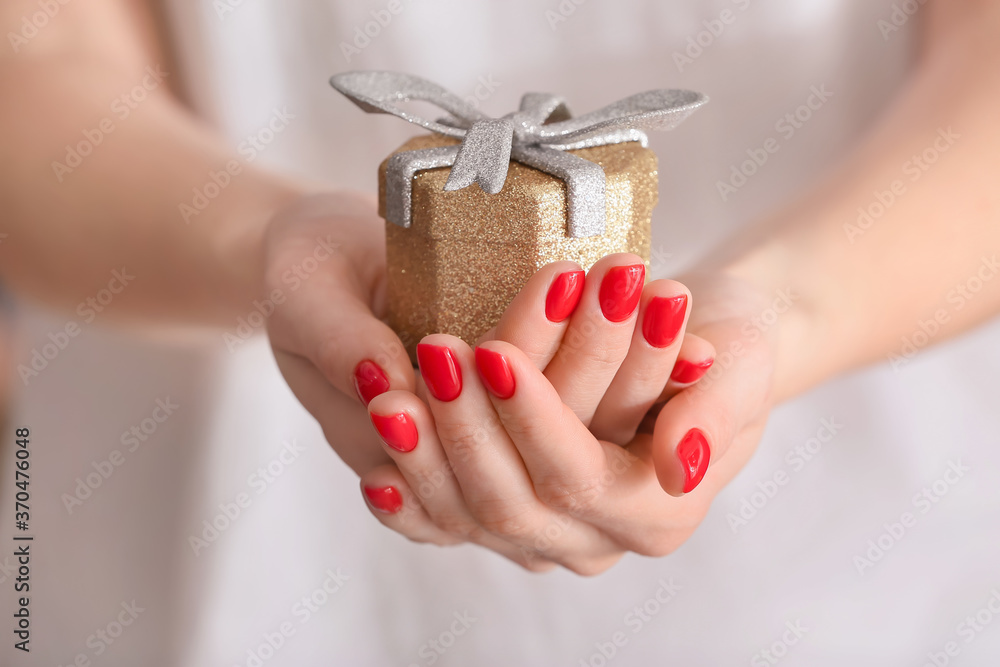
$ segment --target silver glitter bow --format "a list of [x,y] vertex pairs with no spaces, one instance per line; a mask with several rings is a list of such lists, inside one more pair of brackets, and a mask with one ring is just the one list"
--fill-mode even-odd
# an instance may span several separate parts
[[[437,133],[462,139],[458,145],[399,152],[389,159],[386,177],[386,218],[401,227],[411,226],[412,178],[420,170],[442,167],[452,167],[444,190],[457,190],[477,182],[486,193],[496,194],[503,188],[511,158],[563,180],[567,187],[568,233],[572,238],[602,235],[605,227],[605,173],[599,165],[565,151],[631,141],[649,143],[643,130],[666,130],[674,128],[708,99],[703,94],[685,90],[654,90],[630,96],[593,112],[572,119],[562,97],[544,93],[525,93],[518,110],[500,118],[490,118],[448,90],[422,78],[401,73],[372,71],[343,73],[331,77],[330,84],[368,113],[389,113]],[[430,101],[451,115],[437,121],[428,121],[393,104],[410,100]]]

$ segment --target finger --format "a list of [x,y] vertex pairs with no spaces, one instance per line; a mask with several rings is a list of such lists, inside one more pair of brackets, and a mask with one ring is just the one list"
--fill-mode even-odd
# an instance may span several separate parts
[[606,541],[602,543],[605,567],[614,562],[624,545],[637,546],[645,542],[635,534],[644,534],[661,523],[662,513],[656,514],[665,496],[648,461],[639,459],[618,445],[597,441],[569,408],[561,404],[559,397],[545,378],[517,348],[500,341],[489,341],[476,349],[477,365],[507,431],[513,439],[530,473],[537,494],[543,502],[600,530]]
[[378,394],[393,388],[413,389],[415,380],[411,363],[401,341],[389,327],[374,316],[368,306],[341,285],[351,279],[340,268],[330,266],[328,276],[317,277],[312,285],[302,288],[294,299],[289,299],[280,324],[281,331],[271,330],[276,342],[309,358],[332,385],[346,395],[355,396],[365,404]]
[[704,376],[715,362],[715,346],[698,336],[685,331],[683,342],[672,372],[671,377],[658,398],[642,417],[637,432],[652,435],[656,419],[666,402],[680,391],[692,385]]
[[369,405],[369,412],[372,423],[384,444],[386,452],[396,465],[418,497],[421,504],[444,531],[469,539],[476,523],[468,513],[451,466],[438,441],[433,420],[428,408],[413,394],[403,391],[391,391],[376,397]]
[[[385,526],[418,543],[432,543],[441,546],[464,544],[467,540],[442,530],[433,522],[397,469],[390,464],[369,473],[361,480],[362,494],[372,514]],[[525,555],[524,551],[502,541],[495,539],[493,544],[481,544],[532,572],[543,572],[551,570],[556,564],[537,554]]]
[[[691,387],[683,390],[667,402],[657,417],[653,435],[653,458],[657,476],[663,489],[674,495],[688,493],[696,488],[713,463],[724,458],[734,439],[746,428],[762,428],[770,393],[771,363],[766,344],[761,338],[754,342],[747,341],[728,347],[739,351],[728,356],[726,368],[718,367]],[[740,341],[742,321],[723,321],[699,331],[699,335],[709,341]]]
[[627,354],[634,327],[645,274],[645,267],[637,255],[622,253],[607,256],[596,263],[588,275],[580,303],[571,319],[557,352],[545,370],[545,374],[565,404],[570,407],[584,425],[589,425],[596,409]]
[[[334,448],[347,465],[360,475],[390,460],[379,445],[377,437],[364,421],[364,409],[352,397],[346,396],[334,388],[309,360],[274,348],[276,363],[296,397],[307,411],[318,421],[326,439]],[[360,419],[345,419],[345,411],[356,410]]]
[[444,545],[460,544],[462,540],[438,528],[431,520],[396,467],[390,463],[372,470],[361,477],[362,494],[372,514],[384,525],[416,542]]
[[[511,344],[501,341],[488,341],[475,349],[477,371],[488,392],[502,426],[511,439],[540,498],[545,502],[553,495],[559,496],[572,489],[589,486],[601,474],[604,461],[602,448],[591,432],[562,401],[552,385],[524,353]],[[561,498],[554,498],[557,506]]]
[[503,554],[521,556],[520,552],[507,542],[483,529],[469,511],[451,466],[438,438],[429,408],[413,394],[403,391],[391,391],[375,398],[369,405],[369,412],[373,424],[385,445],[385,450],[397,467],[433,523],[445,532],[463,541],[470,541]]
[[682,342],[690,304],[690,293],[684,285],[670,280],[659,280],[649,283],[644,290],[640,307],[640,323],[634,329],[628,353],[595,412],[590,428],[597,438],[624,445],[631,441],[643,417],[658,398],[668,382]]
[[575,262],[562,261],[546,265],[536,272],[507,308],[496,327],[484,339],[497,339],[506,341],[520,348],[538,368],[544,369],[556,352],[569,323],[569,319],[579,303],[585,284],[585,274]]
[[658,400],[666,401],[683,389],[692,385],[703,377],[711,368],[715,360],[716,350],[712,344],[699,336],[690,333],[686,333],[668,382]]
[[[405,347],[393,331],[373,314],[371,304],[384,274],[377,252],[385,241],[368,239],[374,234],[383,234],[381,221],[374,215],[365,216],[351,208],[340,217],[326,205],[318,206],[314,200],[306,200],[299,205],[281,213],[275,220],[267,248],[267,298],[262,307],[268,310],[268,331],[275,345],[310,359],[336,389],[366,404],[375,395],[391,389],[413,389],[415,378]],[[371,257],[366,261],[358,254]]]
[[[421,372],[428,388],[428,400],[438,435],[470,511],[480,526],[522,549],[536,551],[545,557],[578,572],[592,572],[617,548],[596,528],[552,509],[539,500],[520,454],[504,428],[478,375],[472,349],[457,337],[435,334],[423,339],[416,351]],[[523,363],[541,378],[541,372],[522,354]],[[517,350],[505,342],[493,341],[488,345],[502,345]]]

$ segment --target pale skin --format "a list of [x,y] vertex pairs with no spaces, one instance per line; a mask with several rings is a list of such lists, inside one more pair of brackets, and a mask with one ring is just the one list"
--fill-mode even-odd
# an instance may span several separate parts
[[[328,238],[340,248],[271,316],[268,327],[276,359],[292,390],[320,424],[337,453],[360,475],[363,486],[398,488],[404,508],[375,516],[411,539],[441,543],[476,542],[534,570],[560,565],[585,575],[604,571],[626,551],[666,555],[690,537],[717,494],[752,455],[772,406],[838,374],[899,352],[902,340],[943,307],[949,313],[930,343],[938,343],[974,327],[1000,312],[1000,280],[988,281],[958,309],[948,304],[948,293],[969,281],[1000,248],[1000,123],[1000,41],[1000,2],[931,0],[922,10],[923,42],[919,64],[890,107],[839,170],[780,215],[761,224],[678,280],[649,282],[637,309],[623,322],[603,324],[592,295],[604,270],[637,261],[624,255],[605,258],[590,273],[582,300],[570,320],[553,327],[540,319],[547,285],[564,266],[543,268],[480,346],[506,358],[517,386],[510,399],[493,396],[477,375],[472,349],[457,339],[436,334],[424,342],[449,348],[463,369],[463,393],[453,401],[439,401],[427,392],[393,332],[379,320],[384,289],[383,230],[369,195],[330,193],[250,166],[188,225],[177,206],[236,155],[228,145],[173,96],[168,83],[158,87],[61,183],[50,164],[108,113],[109,103],[142,81],[146,67],[164,63],[148,6],[135,0],[90,0],[66,4],[52,23],[20,48],[0,51],[0,157],[0,201],[4,202],[0,278],[19,296],[70,309],[105,286],[112,270],[125,266],[137,276],[107,317],[160,327],[228,327],[280,283],[280,276]],[[418,426],[419,442],[410,452],[399,452],[380,441],[353,386],[353,370],[362,359],[378,360],[391,388],[366,408],[377,416],[407,412]],[[881,218],[851,243],[846,224],[948,128],[959,138]],[[666,348],[644,349],[640,326],[650,298],[689,292],[691,297],[684,334]],[[711,465],[699,486],[685,495],[676,447],[692,427],[703,432],[711,448]],[[677,357],[694,362],[715,354],[716,368],[689,388],[667,382]],[[0,7],[1,32],[18,31],[23,16],[38,10],[33,0],[9,0]],[[795,295],[794,305],[765,331],[745,327],[767,310],[784,289]],[[439,469],[454,472],[430,494],[416,493],[422,479]],[[641,412],[662,397],[670,400],[640,428]],[[578,318],[595,323],[583,336],[572,336]]]

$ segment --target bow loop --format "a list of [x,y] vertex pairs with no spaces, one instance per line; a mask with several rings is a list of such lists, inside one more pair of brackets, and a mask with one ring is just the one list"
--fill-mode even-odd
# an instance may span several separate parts
[[555,122],[569,119],[571,115],[562,97],[546,93],[525,93],[522,97],[520,104],[519,111],[534,119],[536,125],[541,125],[547,122]]
[[418,77],[401,73],[375,71],[371,72],[351,72],[335,75],[330,80],[331,85],[368,113],[388,113],[435,132],[449,136],[462,137],[466,132],[451,125],[428,120],[402,109],[393,103],[412,100],[428,101],[446,111],[459,120],[471,123],[486,117],[477,109],[441,86]]
[[625,129],[652,130],[670,130],[678,125],[708,100],[705,96],[693,91],[671,89],[647,91],[630,96],[592,112],[542,127],[538,134],[541,143],[556,145],[575,143],[593,137]]

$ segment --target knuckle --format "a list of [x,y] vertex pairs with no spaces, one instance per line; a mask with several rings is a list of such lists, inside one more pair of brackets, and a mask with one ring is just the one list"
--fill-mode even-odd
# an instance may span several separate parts
[[601,574],[609,569],[619,561],[624,552],[616,552],[615,554],[608,556],[584,558],[563,563],[563,567],[582,577],[592,577]]
[[528,503],[518,502],[513,503],[507,499],[500,499],[496,501],[480,502],[471,507],[472,512],[479,524],[490,534],[517,541],[523,541],[531,539],[536,533],[535,526],[534,510]]
[[506,408],[501,408],[499,415],[504,425],[505,430],[509,437],[516,442],[545,442],[553,437],[551,430],[552,421],[539,414],[526,414],[522,412],[515,412]]
[[447,499],[447,490],[444,484],[453,473],[450,469],[443,469],[439,471],[413,470],[404,464],[399,466],[402,473],[412,475],[414,479],[414,485],[410,488],[422,504],[426,506],[439,497]]
[[523,560],[515,560],[516,563],[526,570],[533,573],[544,573],[549,572],[554,569],[557,565],[556,563],[540,557],[534,557]]
[[440,420],[437,424],[438,434],[445,449],[450,453],[457,455],[461,460],[466,461],[485,445],[491,441],[496,433],[497,425],[486,421],[473,422]]
[[669,525],[654,527],[644,530],[630,532],[623,546],[629,550],[643,556],[657,558],[670,555],[686,542],[693,533],[699,522],[695,520],[681,522],[673,522]]
[[624,349],[616,345],[592,341],[588,341],[589,344],[575,350],[582,363],[586,366],[602,372],[617,370],[624,358]]
[[419,535],[403,533],[404,537],[410,541],[419,544],[434,544],[438,546],[447,546],[453,542],[450,538],[442,536]]
[[396,531],[405,534],[413,533],[415,529],[414,526],[419,526],[423,516],[418,505],[410,502],[404,502],[402,509],[394,515],[388,516],[371,510],[381,522]]
[[625,446],[633,440],[636,434],[637,428],[633,427],[617,425],[608,425],[602,424],[595,426],[592,422],[591,430],[596,438],[603,441],[614,443],[621,446]]
[[424,543],[431,543],[437,546],[444,547],[454,546],[464,544],[466,540],[453,536],[435,536],[435,537],[424,540]]
[[519,539],[531,535],[530,525],[523,516],[511,515],[493,515],[481,519],[483,528],[491,534],[512,539]]
[[537,495],[542,502],[549,507],[560,512],[572,515],[590,512],[602,494],[605,486],[601,477],[588,476],[568,482],[565,478],[544,478],[536,481],[534,486]]
[[[656,395],[663,390],[665,386],[673,367],[661,361],[649,359],[649,363],[631,364],[629,370],[628,384],[632,387],[639,388],[656,388]],[[669,347],[657,350],[657,352],[675,349],[677,342]],[[678,335],[678,340],[682,339]]]
[[333,337],[326,337],[317,346],[313,361],[323,374],[330,378],[334,377],[337,373],[343,349],[342,342]]
[[636,544],[631,545],[630,551],[646,557],[658,558],[667,556],[673,553],[680,545],[682,541],[668,540],[639,539]]
[[594,367],[600,371],[611,369],[616,369],[624,358],[628,346],[627,342],[623,344],[619,344],[614,341],[609,342],[602,328],[587,320],[581,326],[573,326],[566,334],[555,356],[575,366]]
[[431,515],[431,519],[438,528],[447,534],[455,536],[464,541],[475,541],[481,535],[482,530],[476,523],[463,513],[449,512],[439,512]]

